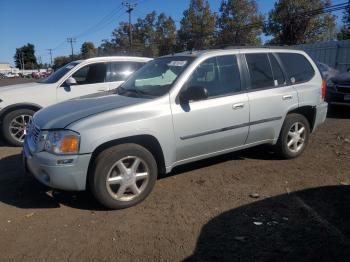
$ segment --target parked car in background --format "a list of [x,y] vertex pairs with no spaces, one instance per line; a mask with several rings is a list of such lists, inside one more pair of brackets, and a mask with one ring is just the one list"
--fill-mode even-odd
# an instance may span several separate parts
[[41,74],[38,70],[37,72],[32,72],[31,77],[36,79],[40,79],[41,78]]
[[324,63],[320,62],[316,62],[316,63],[318,67],[321,72],[322,76],[326,81],[330,78],[335,76],[340,73],[339,72],[339,71],[335,69]]
[[350,106],[350,74],[349,72],[345,72],[337,75],[328,79],[327,83],[326,96],[326,101],[331,105],[343,105]]
[[58,102],[99,92],[105,92],[117,88],[128,76],[148,62],[151,58],[114,56],[116,57],[101,57],[82,60],[72,62],[62,67],[50,76],[35,83],[30,83],[0,87],[0,121],[2,133],[6,141],[13,145],[21,146],[23,142],[26,132],[26,127],[30,122],[34,113],[40,109]]
[[4,74],[4,78],[12,78],[19,77],[19,74],[17,73],[13,73],[9,72]]
[[202,159],[262,144],[274,145],[277,152],[284,158],[293,158],[299,156],[307,146],[310,134],[326,119],[327,105],[324,101],[325,85],[317,66],[304,51],[260,48],[232,49],[186,52],[158,58],[148,63],[134,74],[113,94],[102,97],[66,101],[40,110],[34,117],[24,144],[24,167],[42,183],[55,188],[67,190],[85,190],[89,187],[96,198],[106,207],[116,209],[129,207],[140,202],[148,196],[156,182],[158,173],[169,172],[176,166]]

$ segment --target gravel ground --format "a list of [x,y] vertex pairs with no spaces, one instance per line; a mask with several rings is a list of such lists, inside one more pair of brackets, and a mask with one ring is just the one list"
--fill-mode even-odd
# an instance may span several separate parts
[[325,123],[311,137],[310,144],[302,156],[293,160],[280,160],[265,146],[233,153],[177,168],[169,175],[160,177],[151,195],[140,205],[125,210],[113,211],[105,210],[86,192],[67,192],[52,190],[43,186],[24,174],[21,168],[20,148],[12,148],[0,143],[0,261],[183,261],[346,261],[350,254],[350,108],[336,108],[331,111]]

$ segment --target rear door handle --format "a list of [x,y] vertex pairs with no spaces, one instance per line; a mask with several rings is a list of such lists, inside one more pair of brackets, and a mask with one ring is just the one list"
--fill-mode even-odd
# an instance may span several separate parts
[[283,97],[282,95],[282,100],[289,100],[293,98],[293,96],[291,95],[284,95]]
[[236,103],[238,104],[235,104],[231,107],[235,110],[244,108],[244,103]]

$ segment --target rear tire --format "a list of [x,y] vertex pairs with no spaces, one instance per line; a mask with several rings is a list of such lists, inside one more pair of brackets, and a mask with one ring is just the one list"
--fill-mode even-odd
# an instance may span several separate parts
[[31,121],[33,115],[36,112],[30,109],[17,109],[6,114],[4,118],[3,117],[2,129],[2,133],[4,138],[10,145],[17,146],[22,146],[24,141],[24,139],[26,132],[26,128]]
[[292,113],[287,115],[283,124],[278,141],[276,145],[277,152],[282,158],[289,159],[294,158],[300,155],[305,149],[307,145],[309,140],[310,130],[310,126],[308,121],[303,115]]
[[145,148],[136,144],[124,144],[111,147],[103,151],[96,157],[94,167],[89,177],[89,183],[90,189],[97,200],[104,206],[111,209],[121,209],[133,206],[143,201],[149,195],[153,188],[157,179],[157,164],[152,154]]

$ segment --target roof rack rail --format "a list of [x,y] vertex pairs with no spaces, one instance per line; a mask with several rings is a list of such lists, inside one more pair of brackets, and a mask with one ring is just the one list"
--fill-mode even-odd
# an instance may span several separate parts
[[270,49],[268,48],[283,49],[294,49],[296,48],[292,46],[282,45],[258,45],[240,44],[221,44],[223,45],[218,45],[211,48],[212,49],[238,49],[255,48],[265,48]]

